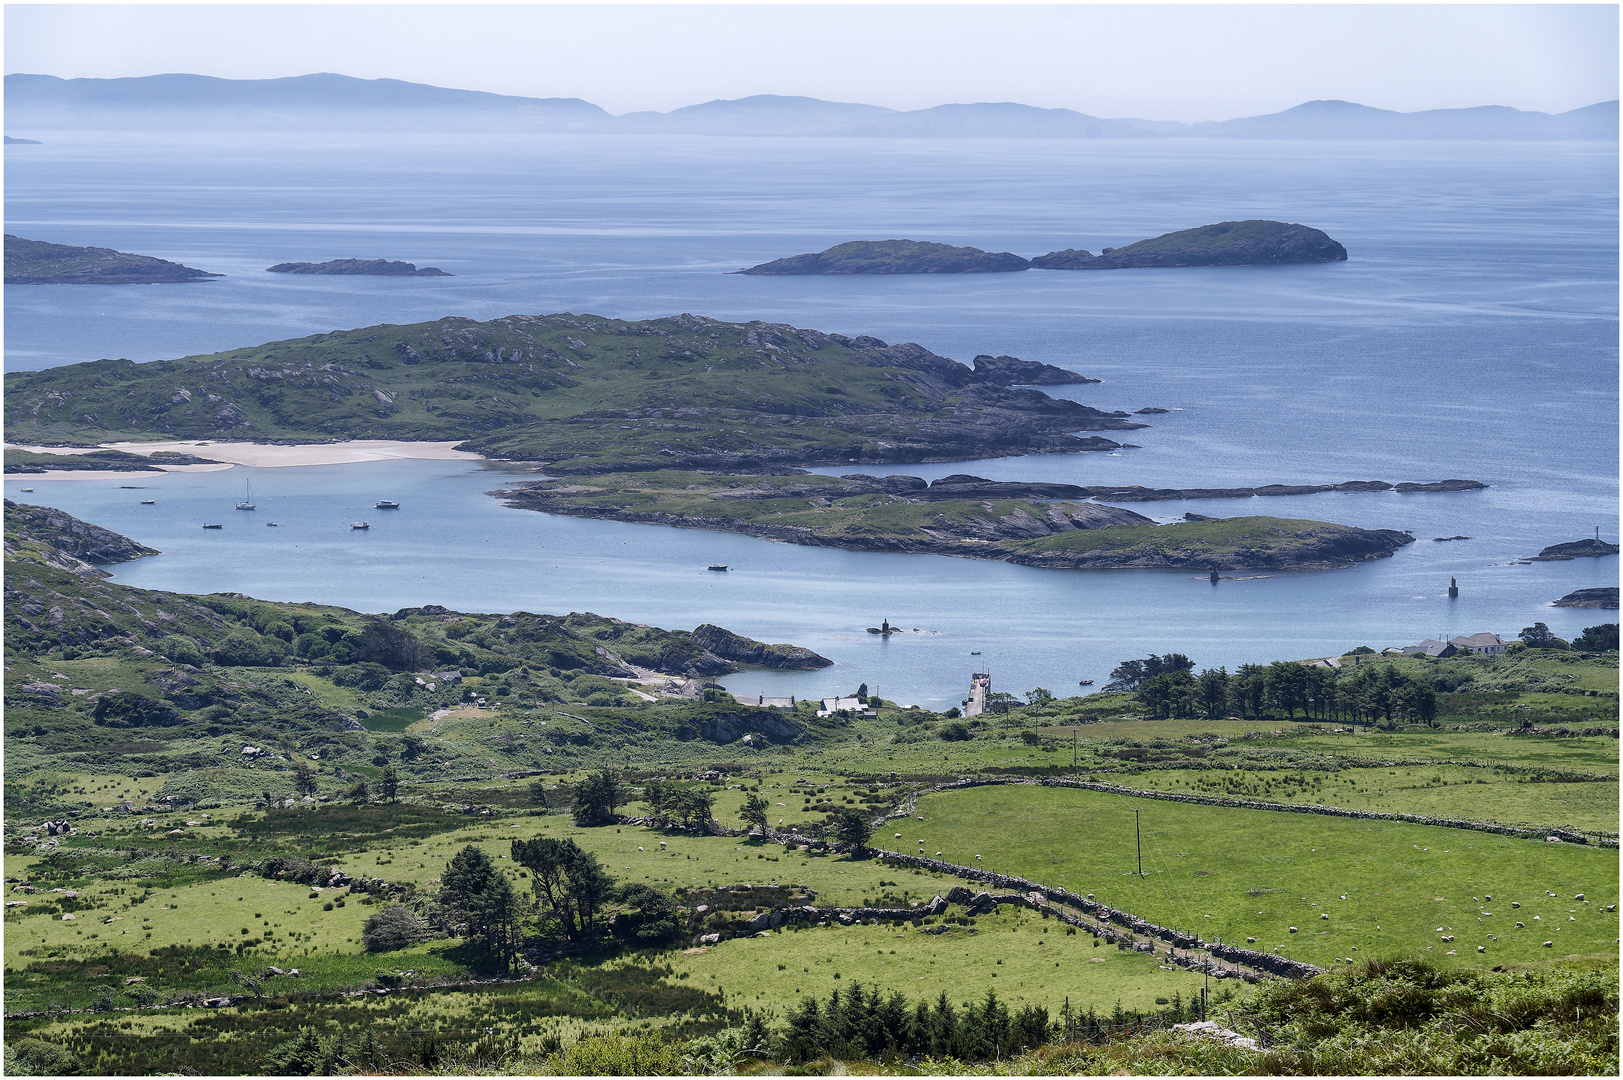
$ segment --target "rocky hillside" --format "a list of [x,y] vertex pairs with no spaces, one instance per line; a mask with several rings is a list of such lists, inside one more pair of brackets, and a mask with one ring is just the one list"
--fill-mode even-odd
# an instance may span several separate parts
[[939,243],[908,240],[856,241],[840,244],[819,253],[810,253],[779,259],[736,272],[749,275],[923,274],[951,274],[1022,271],[1032,265],[1024,258],[1007,252],[989,253],[975,247],[957,247]]
[[1349,257],[1344,247],[1320,230],[1301,225],[1266,220],[1229,221],[1171,233],[1120,248],[1107,248],[1097,257],[1084,250],[1055,251],[1032,260],[1032,267],[1052,270],[1286,264],[1343,261]]
[[6,233],[4,237],[4,284],[91,284],[169,283],[201,280],[224,275],[201,271],[155,257],[127,253],[105,248],[62,245],[26,239]]

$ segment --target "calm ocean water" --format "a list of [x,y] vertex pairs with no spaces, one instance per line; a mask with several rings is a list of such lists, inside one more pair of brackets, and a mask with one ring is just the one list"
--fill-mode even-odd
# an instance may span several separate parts
[[[1105,382],[1058,390],[1101,408],[1166,407],[1121,455],[1045,456],[906,468],[902,472],[1181,486],[1471,477],[1494,485],[1486,492],[1425,496],[1379,494],[1136,506],[1152,515],[1265,513],[1412,530],[1421,540],[1388,560],[1350,570],[1211,585],[1180,572],[1066,573],[960,560],[805,549],[721,534],[563,519],[507,509],[483,494],[506,477],[491,467],[429,461],[139,478],[155,508],[112,481],[7,479],[7,496],[59,506],[165,551],[117,572],[130,585],[329,602],[374,611],[432,602],[469,610],[586,610],[683,629],[710,620],[755,637],[810,645],[840,662],[821,674],[745,673],[727,681],[737,691],[811,695],[855,687],[940,707],[960,698],[970,670],[989,665],[1000,688],[1067,690],[1127,657],[1177,649],[1204,666],[1323,654],[1485,629],[1511,634],[1538,619],[1565,635],[1616,615],[1547,607],[1571,588],[1617,584],[1617,559],[1503,566],[1550,543],[1618,530],[1618,197],[1616,145],[935,142],[481,137],[411,140],[253,135],[218,140],[16,132],[45,143],[7,149],[6,232],[152,254],[229,276],[188,285],[6,289],[6,368],[17,371],[110,356],[159,359],[380,322],[571,310],[631,319],[690,312],[914,341],[963,361],[985,351],[1062,364]],[[1209,221],[1273,217],[1322,227],[1350,249],[1349,262],[1323,266],[874,278],[753,278],[722,272],[850,239],[901,236],[1034,254],[1065,247],[1101,248]],[[295,278],[262,273],[273,262],[379,256],[438,266],[459,276],[439,279]],[[862,630],[884,618],[926,632],[881,643]],[[246,477],[253,480],[258,515],[232,512]],[[398,514],[368,510],[378,497],[402,501]],[[351,534],[346,521],[364,513],[374,528]]]

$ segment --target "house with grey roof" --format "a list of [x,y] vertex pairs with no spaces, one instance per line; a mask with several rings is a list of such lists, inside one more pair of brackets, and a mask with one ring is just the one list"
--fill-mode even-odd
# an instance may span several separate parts
[[1467,651],[1486,655],[1503,654],[1510,642],[1493,633],[1483,632],[1465,636],[1458,636],[1450,639],[1449,643],[1462,652]]

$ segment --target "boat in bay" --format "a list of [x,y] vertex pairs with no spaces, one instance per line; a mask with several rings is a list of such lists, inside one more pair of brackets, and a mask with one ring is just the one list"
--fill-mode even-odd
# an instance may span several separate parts
[[251,482],[245,481],[245,499],[235,505],[236,510],[252,511],[257,509],[253,499],[251,488]]
[[370,527],[368,522],[361,521],[359,522],[351,522],[349,527],[353,530],[366,530]]
[[223,529],[223,524],[211,524],[205,523],[201,527],[206,530],[218,530]]
[[400,503],[393,501],[385,500],[381,500],[374,504],[374,508],[391,510],[400,508]]

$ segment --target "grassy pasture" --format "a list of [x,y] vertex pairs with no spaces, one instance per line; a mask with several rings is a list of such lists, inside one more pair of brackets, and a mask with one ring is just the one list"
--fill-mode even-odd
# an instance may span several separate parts
[[726,993],[729,1004],[782,1010],[810,993],[825,1000],[831,990],[857,983],[933,1002],[944,991],[955,1005],[982,999],[989,987],[1012,1007],[1026,1003],[1045,1005],[1053,1016],[1069,997],[1073,1007],[1108,1013],[1116,1003],[1153,1012],[1157,999],[1179,994],[1187,1001],[1203,983],[1200,975],[1160,964],[1157,958],[1100,944],[1085,931],[1067,935],[1064,924],[1023,908],[1005,906],[975,920],[974,928],[954,925],[938,936],[908,925],[862,925],[775,931],[769,938],[739,937],[712,947],[672,953],[663,957],[683,980]]
[[[900,823],[910,846],[917,838],[952,862],[975,864],[1085,893],[1161,924],[1240,944],[1253,935],[1258,947],[1325,966],[1346,957],[1418,954],[1444,964],[1521,962],[1562,955],[1616,952],[1619,916],[1599,909],[1618,900],[1618,850],[1531,841],[1436,827],[1146,801],[1080,790],[993,787],[933,795],[918,801],[919,819]],[[1145,877],[1137,876],[1133,807],[1141,808]]]
[[1345,769],[1333,774],[1232,769],[1199,771],[1183,770],[1148,770],[1119,781],[1137,788],[1302,804],[1321,804],[1357,810],[1418,814],[1520,825],[1564,826],[1577,829],[1616,832],[1618,823],[1618,784],[1608,779],[1591,782],[1527,782],[1526,778],[1467,766],[1427,765],[1380,769]]

